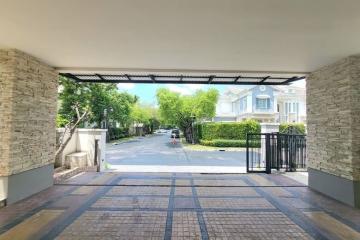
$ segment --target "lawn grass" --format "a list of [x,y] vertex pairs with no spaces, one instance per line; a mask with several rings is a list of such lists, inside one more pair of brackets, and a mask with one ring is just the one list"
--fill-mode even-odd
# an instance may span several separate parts
[[199,144],[193,144],[187,143],[185,139],[183,138],[182,137],[181,142],[182,144],[185,149],[196,151],[218,151],[222,150],[229,151],[246,151],[246,148],[240,147],[220,147],[206,146]]

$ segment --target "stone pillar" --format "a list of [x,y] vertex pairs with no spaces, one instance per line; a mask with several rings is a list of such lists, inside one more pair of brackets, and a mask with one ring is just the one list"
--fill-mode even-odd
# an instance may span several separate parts
[[309,170],[309,187],[310,187],[329,196],[352,206],[360,207],[360,55],[346,58],[336,63],[318,70],[310,74],[307,79],[307,127],[308,131],[307,138],[307,150]]
[[6,199],[7,203],[12,203],[42,190],[54,184],[52,179],[56,135],[56,129],[55,122],[57,107],[57,92],[58,74],[54,69],[34,58],[24,53],[14,49],[0,49],[0,202]]

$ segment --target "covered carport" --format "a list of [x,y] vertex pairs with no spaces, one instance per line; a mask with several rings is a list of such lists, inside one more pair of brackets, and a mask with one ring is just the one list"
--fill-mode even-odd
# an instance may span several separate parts
[[[217,84],[285,84],[306,77],[308,142],[307,153],[309,161],[309,187],[315,190],[349,205],[359,207],[360,201],[360,91],[360,14],[360,2],[356,0],[341,1],[333,0],[309,0],[299,1],[277,0],[270,1],[230,0],[169,1],[161,0],[149,1],[111,0],[104,2],[92,0],[58,1],[35,0],[29,1],[11,0],[0,0],[0,201],[7,199],[8,203],[15,202],[51,186],[55,147],[55,122],[57,103],[57,83],[59,73],[79,81],[116,82],[167,82]],[[309,233],[314,229],[306,229]]]
[[[1,1],[1,78],[2,125],[1,132],[2,161],[1,170],[2,180],[49,165],[53,162],[54,140],[54,120],[56,108],[57,73],[63,74],[80,81],[117,82],[172,82],[216,84],[280,84],[290,82],[307,74],[307,88],[309,141],[308,156],[310,163],[310,185],[319,190],[353,204],[358,187],[359,173],[358,103],[358,56],[347,57],[359,53],[359,34],[356,30],[359,24],[359,2],[318,1],[292,2],[284,0],[271,1],[225,1],[221,3],[215,1],[179,2],[158,1],[154,2],[141,1],[136,3],[111,1],[104,4],[93,1],[82,1],[53,3],[46,1]],[[346,192],[335,193],[332,187],[335,183]],[[47,175],[52,174],[49,167]]]

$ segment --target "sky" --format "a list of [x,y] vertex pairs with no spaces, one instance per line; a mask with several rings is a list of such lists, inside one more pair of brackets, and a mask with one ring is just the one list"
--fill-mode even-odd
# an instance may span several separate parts
[[[230,85],[220,85],[198,84],[146,84],[124,83],[119,83],[117,86],[120,91],[125,91],[131,94],[136,95],[140,97],[140,102],[146,104],[156,105],[156,93],[157,89],[162,88],[168,88],[169,90],[177,92],[183,95],[190,95],[194,93],[198,90],[206,90],[210,88],[214,88],[219,91],[220,95],[226,90],[231,87],[231,88],[235,87],[241,89],[245,89],[253,87],[251,86],[246,86],[236,85],[238,86]],[[299,80],[292,85],[296,86],[305,87],[305,80]]]

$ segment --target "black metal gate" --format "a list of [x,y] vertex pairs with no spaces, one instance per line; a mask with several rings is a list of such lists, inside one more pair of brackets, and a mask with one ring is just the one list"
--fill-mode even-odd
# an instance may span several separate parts
[[247,134],[247,151],[246,155],[247,161],[247,172],[258,172],[271,173],[272,169],[289,171],[304,170],[306,169],[306,136],[298,134],[265,133],[263,134]]

